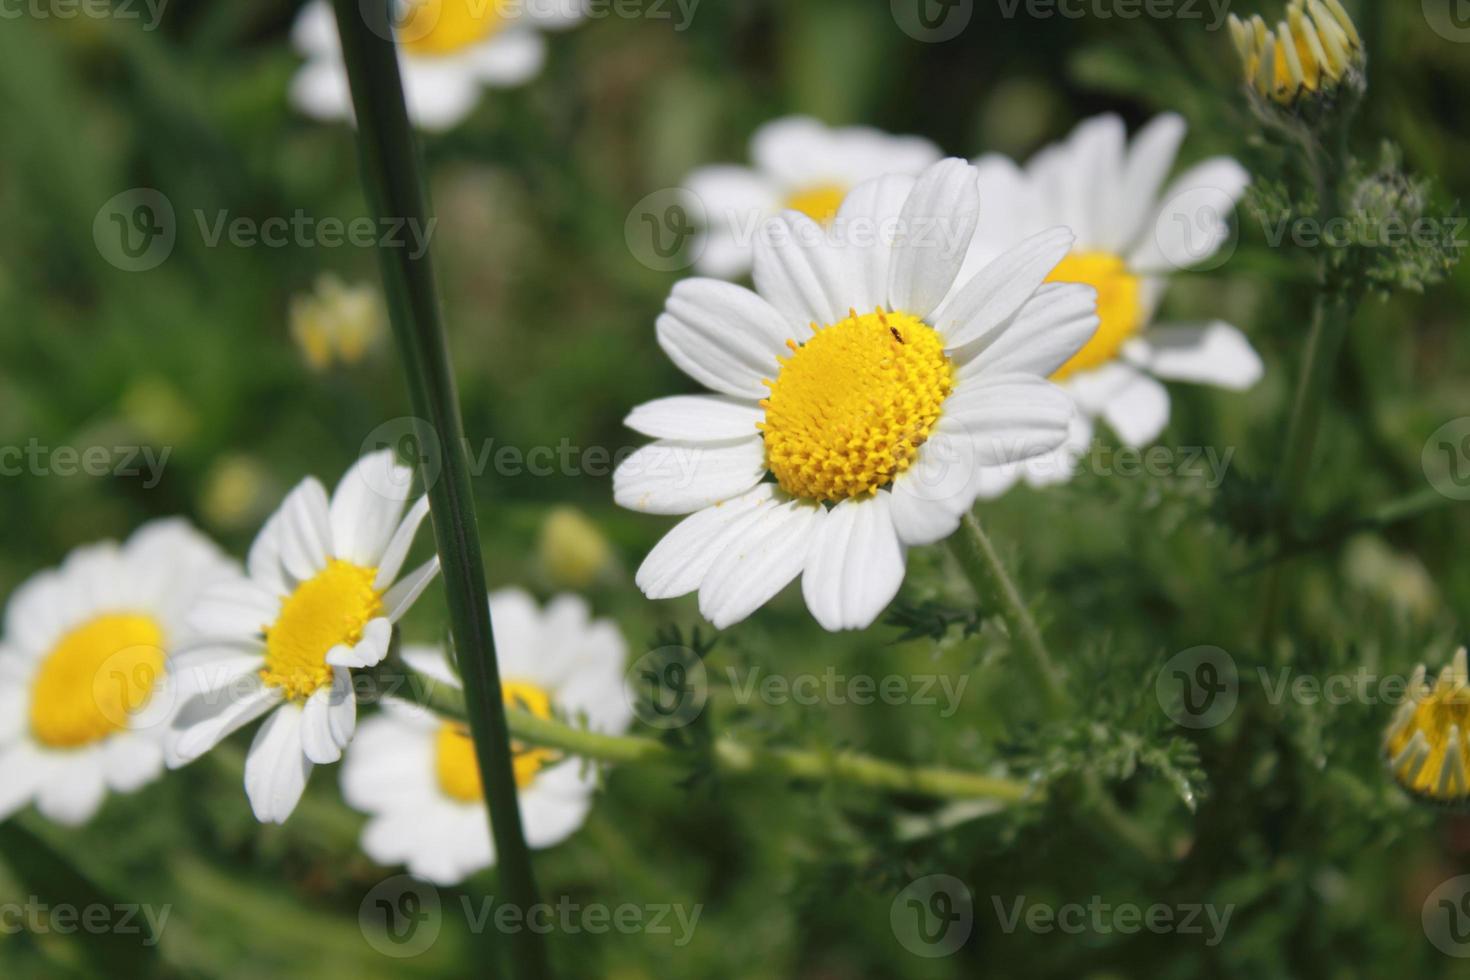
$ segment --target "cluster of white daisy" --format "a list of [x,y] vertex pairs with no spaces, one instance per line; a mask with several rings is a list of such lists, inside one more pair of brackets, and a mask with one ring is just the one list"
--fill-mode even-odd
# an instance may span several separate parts
[[798,576],[811,614],[829,630],[867,627],[893,598],[903,580],[907,548],[947,538],[978,499],[998,496],[1022,478],[1035,485],[1066,481],[1093,440],[1094,419],[1101,417],[1129,447],[1155,441],[1169,420],[1169,395],[1160,379],[1199,382],[1242,391],[1260,380],[1263,364],[1241,331],[1223,321],[1154,325],[1168,273],[1212,259],[1229,237],[1229,217],[1249,178],[1233,159],[1207,159],[1166,183],[1185,131],[1181,118],[1165,114],[1128,141],[1121,120],[1106,115],[1082,123],[1066,142],[1043,150],[1023,167],[999,156],[947,160],[927,141],[859,128],[833,130],[805,117],[770,122],[751,141],[755,167],[715,166],[693,172],[685,186],[708,219],[698,271],[717,277],[752,272],[754,290],[716,278],[693,278],[676,284],[656,325],[658,342],[674,363],[711,394],[668,397],[635,408],[626,425],[656,441],[631,456],[614,475],[617,503],[649,514],[688,515],[649,553],[636,578],[646,595],[663,599],[697,591],[702,614],[722,628],[747,616]]
[[[412,705],[389,702],[357,732],[358,690],[352,671],[377,666],[388,655],[395,625],[439,571],[436,557],[404,574],[406,557],[428,509],[426,497],[409,502],[413,473],[384,451],[366,456],[350,469],[331,495],[312,477],[293,489],[256,537],[243,568],[185,521],[171,518],[146,524],[121,546],[111,542],[79,548],[60,567],[29,579],[8,601],[0,657],[0,820],[33,802],[44,817],[65,825],[81,824],[94,816],[108,791],[129,792],[199,757],[262,715],[246,758],[244,782],[250,805],[261,822],[284,822],[296,808],[314,766],[345,760],[342,785],[348,803],[370,815],[361,843],[369,855],[446,884],[493,863],[488,817],[471,741],[464,725]],[[611,734],[627,728],[631,710],[622,685],[626,648],[612,624],[593,620],[583,600],[562,595],[540,611],[529,595],[512,589],[489,596],[506,700],[544,719],[563,713]],[[516,745],[513,764],[530,845],[547,847],[579,827],[590,806],[595,772],[579,760],[545,749]],[[459,686],[454,667],[440,650],[407,647],[401,659],[428,682]]]

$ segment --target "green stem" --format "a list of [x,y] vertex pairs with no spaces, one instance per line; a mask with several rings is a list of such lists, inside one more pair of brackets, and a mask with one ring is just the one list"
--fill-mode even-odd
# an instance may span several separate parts
[[[452,635],[466,693],[467,713],[486,796],[502,885],[510,903],[527,910],[538,903],[537,890],[518,808],[510,742],[495,652],[469,469],[464,454],[463,426],[428,252],[384,245],[378,249],[390,317],[407,376],[420,446],[438,446],[440,469],[436,479],[423,459],[437,550],[441,560]],[[358,126],[357,133],[366,197],[379,222],[404,222],[407,227],[430,228],[416,140],[409,122],[393,39],[389,1],[333,0]],[[512,973],[525,979],[551,976],[543,936],[535,930],[519,930],[509,937]]]
[[949,538],[951,550],[969,578],[980,599],[997,605],[1013,636],[1026,655],[1018,660],[1029,671],[1051,714],[1060,716],[1070,704],[1060,673],[1052,659],[1037,625],[1017,588],[1007,572],[994,545],[972,513],[963,518],[961,533]]
[[[714,741],[708,757],[718,771],[728,774],[758,773],[792,779],[835,782],[879,790],[955,799],[990,799],[1011,803],[1040,799],[1045,791],[1024,781],[938,767],[913,767],[849,751],[822,752],[797,749],[767,749],[748,746],[726,736]],[[648,737],[604,734],[573,727],[555,719],[542,718],[516,708],[507,711],[510,732],[520,741],[603,762],[685,767],[700,760],[690,752]],[[385,665],[385,681],[406,678],[408,682],[396,688],[387,685],[383,688],[452,719],[465,717],[465,698],[458,689],[414,674],[399,662]]]

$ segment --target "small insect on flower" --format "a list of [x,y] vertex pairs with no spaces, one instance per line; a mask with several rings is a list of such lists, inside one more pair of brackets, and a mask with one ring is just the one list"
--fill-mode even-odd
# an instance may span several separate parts
[[828,630],[866,628],[892,599],[904,578],[907,550],[948,537],[974,502],[981,468],[1029,458],[1060,446],[1074,410],[1070,397],[1045,379],[1079,351],[1097,328],[1096,291],[1086,285],[1045,282],[1074,244],[1067,228],[1051,228],[1018,243],[969,276],[960,275],[981,212],[976,169],[949,158],[912,177],[891,174],[859,185],[842,201],[830,236],[809,215],[792,210],[770,220],[755,249],[754,291],[712,279],[693,278],[676,284],[655,327],[659,344],[676,365],[715,393],[659,399],[633,409],[624,424],[658,441],[630,455],[614,473],[614,499],[622,506],[652,514],[689,515],[654,548],[637,573],[637,583],[650,598],[670,598],[697,591],[702,614],[720,629],[740,621],[800,575],[807,607]]
[[1394,779],[1406,791],[1421,800],[1460,808],[1470,804],[1470,781],[1466,770],[1470,763],[1470,679],[1467,675],[1467,651],[1461,646],[1448,667],[1440,671],[1432,687],[1426,682],[1424,665],[1417,667],[1411,678],[1405,702],[1398,710],[1386,734],[1384,752]]
[[94,815],[108,791],[131,793],[159,776],[164,766],[164,738],[178,699],[168,676],[169,659],[194,638],[185,614],[199,590],[238,574],[237,567],[185,521],[170,519],[144,524],[122,545],[108,542],[75,549],[58,569],[37,574],[14,592],[7,605],[4,640],[0,642],[0,821],[34,799],[43,817],[69,826],[83,823]]
[[941,158],[940,150],[928,140],[913,136],[894,136],[869,127],[832,128],[811,117],[790,116],[768,122],[756,130],[750,141],[751,167],[723,164],[702,167],[687,175],[683,189],[697,201],[709,224],[695,249],[697,273],[732,279],[750,272],[755,238],[764,219],[786,209],[799,211],[825,227],[831,224],[848,192],[862,182],[887,174],[915,175]]
[[[585,0],[396,0],[393,4],[393,27],[407,105],[415,125],[427,130],[447,130],[465,119],[477,104],[482,89],[520,86],[539,73],[546,57],[546,43],[540,31],[566,29],[585,16]],[[324,120],[352,118],[353,109],[331,5],[327,0],[311,0],[302,10],[293,29],[293,44],[308,59],[291,83],[291,101],[305,114]]]
[[[370,815],[361,840],[364,851],[381,865],[404,863],[412,874],[449,886],[495,862],[475,747],[465,726],[413,705],[387,699],[383,714],[365,721],[344,762],[341,785],[348,804]],[[611,735],[625,731],[633,715],[624,683],[626,647],[612,622],[591,619],[585,601],[570,595],[557,596],[541,611],[527,593],[511,588],[489,595],[505,704],[544,719],[560,714],[573,721],[584,718],[591,730]],[[533,849],[554,846],[582,825],[591,807],[597,772],[582,760],[549,749],[513,743],[513,766],[527,842]],[[429,682],[461,688],[460,680],[440,649],[408,646],[402,652],[404,662]]]
[[425,497],[406,508],[414,471],[396,463],[390,450],[366,455],[345,474],[330,500],[316,478],[303,480],[259,532],[247,559],[248,574],[208,588],[196,602],[188,620],[201,637],[175,659],[174,676],[182,703],[166,744],[171,768],[193,761],[240,727],[271,711],[255,737],[246,762],[245,787],[255,813],[261,822],[284,822],[296,806],[314,764],[335,763],[351,739],[356,724],[356,700],[349,669],[376,666],[387,653],[394,626],[439,571],[436,557],[401,578],[399,573],[429,506]]
[[1350,16],[1338,0],[1291,0],[1284,20],[1272,31],[1258,14],[1245,21],[1232,14],[1229,19],[1231,33],[1243,66],[1247,84],[1258,94],[1286,107],[1330,96],[1345,83],[1361,87],[1366,57],[1362,40]]

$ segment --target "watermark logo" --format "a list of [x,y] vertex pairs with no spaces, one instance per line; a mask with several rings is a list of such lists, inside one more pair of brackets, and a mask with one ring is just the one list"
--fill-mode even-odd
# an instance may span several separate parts
[[[425,492],[436,483],[442,473],[443,459],[442,444],[436,430],[426,421],[412,417],[397,417],[375,427],[362,442],[359,455],[364,456],[386,449],[391,450],[399,462],[406,464],[423,477]],[[369,470],[367,474],[369,489],[386,499],[395,500],[407,499],[413,474],[405,475],[401,469],[391,468],[384,471]]]
[[1205,645],[1190,648],[1176,654],[1167,661],[1156,677],[1156,695],[1161,708],[1177,725],[1194,729],[1207,729],[1221,724],[1233,714],[1239,698],[1239,675],[1233,658],[1222,648]]
[[671,645],[651,650],[632,664],[626,675],[626,687],[635,715],[650,727],[665,730],[681,728],[693,722],[703,711],[708,699],[707,671],[702,659],[693,651],[683,646]]
[[1449,956],[1457,958],[1470,958],[1470,875],[1462,875],[1443,882],[1425,900],[1421,914],[1423,928],[1426,936],[1437,949]]
[[1470,500],[1470,417],[1461,417],[1439,427],[1425,443],[1421,456],[1421,462],[1426,478],[1435,489],[1448,498],[1458,500]]
[[915,40],[926,43],[940,43],[954,39],[970,24],[974,13],[974,0],[890,0],[891,14],[898,27],[907,35]]
[[706,240],[699,230],[708,226],[708,215],[702,200],[697,196],[680,189],[662,189],[649,194],[636,203],[625,220],[625,242],[633,257],[647,268],[661,272],[683,271],[700,259]]
[[1238,224],[1235,218],[1235,197],[1222,188],[1198,186],[1177,193],[1162,204],[1154,226],[1154,239],[1159,252],[1170,265],[1181,270],[1209,271],[1222,267],[1234,254],[1238,241]]
[[395,958],[410,958],[426,952],[438,938],[442,925],[442,913],[440,897],[436,888],[409,875],[398,875],[380,882],[365,895],[359,909],[359,927],[365,939],[372,948],[383,955]]
[[158,267],[172,253],[177,237],[176,217],[172,204],[160,191],[152,188],[134,188],[119,193],[104,203],[95,216],[93,226],[94,243],[102,257],[111,265],[125,272],[143,272]]
[[1470,0],[1421,0],[1422,12],[1426,22],[1432,31],[1443,39],[1456,43],[1470,43]]
[[921,958],[939,958],[952,955],[964,945],[973,931],[974,915],[971,893],[963,881],[947,874],[932,874],[913,881],[897,895],[890,907],[890,924],[895,936],[903,947]]

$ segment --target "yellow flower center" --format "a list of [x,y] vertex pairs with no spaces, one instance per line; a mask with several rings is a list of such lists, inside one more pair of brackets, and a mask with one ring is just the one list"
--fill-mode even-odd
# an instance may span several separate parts
[[38,742],[51,748],[71,749],[93,744],[128,728],[129,716],[145,707],[164,671],[163,631],[156,621],[147,616],[123,613],[102,614],[67,633],[47,655],[34,679],[30,709],[31,729]]
[[1470,687],[1466,683],[1464,654],[1460,653],[1451,667],[1441,672],[1433,688],[1424,686],[1421,667],[1410,686],[1409,697],[1391,726],[1384,747],[1395,778],[1407,791],[1443,802],[1458,802],[1470,795],[1467,773],[1470,769]]
[[372,586],[378,570],[334,559],[314,577],[299,584],[283,604],[277,620],[266,629],[266,662],[260,676],[266,683],[281,689],[289,699],[304,699],[332,681],[332,668],[326,661],[326,655],[337,645],[353,646],[360,641],[367,623],[382,614],[381,595]]
[[954,388],[954,371],[938,334],[920,319],[907,313],[878,311],[860,316],[853,312],[841,322],[816,329],[815,335],[803,345],[788,340],[792,355],[781,358],[782,366],[775,381],[766,381],[771,395],[761,403],[766,417],[758,426],[764,434],[767,466],[787,493],[804,499],[837,501],[875,492],[910,467],[940,416],[942,405]]
[[[436,775],[440,788],[448,797],[463,802],[472,803],[484,800],[483,789],[472,738],[466,725],[458,722],[444,722],[436,737],[435,759]],[[502,683],[504,701],[507,706],[526,711],[541,719],[550,719],[552,715],[550,696],[541,688],[528,682],[509,680]],[[547,748],[528,746],[513,740],[512,757],[516,786],[522,789],[530,785],[539,771],[556,758],[556,751]]]
[[784,203],[786,209],[802,212],[820,224],[827,225],[833,221],[847,193],[847,189],[841,185],[825,184],[801,189],[789,195]]
[[1070,254],[1059,263],[1048,278],[1047,282],[1066,282],[1086,284],[1096,288],[1099,325],[1093,337],[1075,354],[1052,374],[1052,379],[1060,381],[1076,373],[1095,369],[1113,360],[1127,340],[1139,331],[1142,324],[1141,284],[1139,279],[1128,271],[1126,264],[1119,256],[1103,252],[1079,252]]
[[402,48],[412,54],[424,56],[442,56],[457,53],[489,38],[504,26],[505,20],[500,13],[500,0],[411,0],[396,31]]

